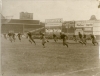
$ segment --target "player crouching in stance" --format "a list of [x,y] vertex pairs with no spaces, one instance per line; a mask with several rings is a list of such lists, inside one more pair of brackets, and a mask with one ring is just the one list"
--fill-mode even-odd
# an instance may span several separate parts
[[32,36],[32,33],[30,32],[27,33],[29,41],[32,45],[32,42],[34,42],[36,46],[36,42],[34,40]]
[[92,42],[94,45],[95,47],[95,43],[98,44],[98,42],[96,40],[95,36],[91,34],[90,34]]

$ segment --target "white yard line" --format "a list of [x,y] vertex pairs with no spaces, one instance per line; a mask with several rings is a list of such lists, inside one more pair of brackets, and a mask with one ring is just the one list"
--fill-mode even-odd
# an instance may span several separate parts
[[[74,71],[68,73],[64,73],[57,75],[53,75],[56,76],[62,76],[75,73],[84,71],[97,69],[100,68],[100,67],[95,67],[93,68],[85,69]],[[95,75],[93,76],[96,76],[98,73]],[[99,71],[99,73],[100,73],[100,72]]]
[[99,72],[94,75],[92,76],[98,76],[96,75],[100,74],[100,72]]

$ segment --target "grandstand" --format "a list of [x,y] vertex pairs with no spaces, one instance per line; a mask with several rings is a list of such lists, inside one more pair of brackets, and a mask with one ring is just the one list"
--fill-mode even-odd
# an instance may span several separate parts
[[[8,33],[9,31],[13,31],[14,33],[18,33],[19,32],[23,33],[34,30],[39,29],[45,26],[45,24],[40,22],[39,20],[27,20],[13,19],[3,19],[1,20],[2,24],[1,29],[1,33]],[[43,29],[39,30],[40,32],[42,30],[44,33],[44,29]]]

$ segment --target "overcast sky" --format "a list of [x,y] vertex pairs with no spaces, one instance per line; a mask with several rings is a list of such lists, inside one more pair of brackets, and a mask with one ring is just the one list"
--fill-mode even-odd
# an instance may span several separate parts
[[90,19],[91,14],[92,15],[94,15],[98,18],[96,19],[100,19],[100,7],[98,10],[98,6],[99,2],[96,0],[2,0],[2,14],[5,16],[13,16],[13,19],[19,19],[19,13],[22,12],[27,12],[35,14],[33,15],[33,19],[36,20],[45,21],[45,19],[61,18],[63,18],[64,21],[75,20],[86,20]]

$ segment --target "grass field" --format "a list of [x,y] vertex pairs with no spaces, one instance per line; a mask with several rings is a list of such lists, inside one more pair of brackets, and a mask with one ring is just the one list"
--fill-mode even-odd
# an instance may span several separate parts
[[[2,56],[2,72],[3,76],[90,76],[94,75],[99,72],[100,72],[100,68],[95,68],[93,67],[99,67],[99,46],[93,46],[90,42],[86,45],[88,46],[83,46],[78,43],[74,43],[73,41],[69,41],[69,48],[68,48],[65,46],[63,46],[61,40],[60,40],[56,43],[52,40],[48,40],[51,42],[47,43],[46,48],[43,48],[41,44],[41,40],[35,39],[37,40],[35,40],[37,44],[36,46],[33,44],[29,43],[27,39],[22,39],[22,42],[18,41],[18,39],[16,40],[17,41],[12,43],[8,40],[2,39],[1,46],[2,52],[1,50]],[[95,69],[89,69],[92,68],[93,68]],[[85,69],[87,70],[84,70]]]

